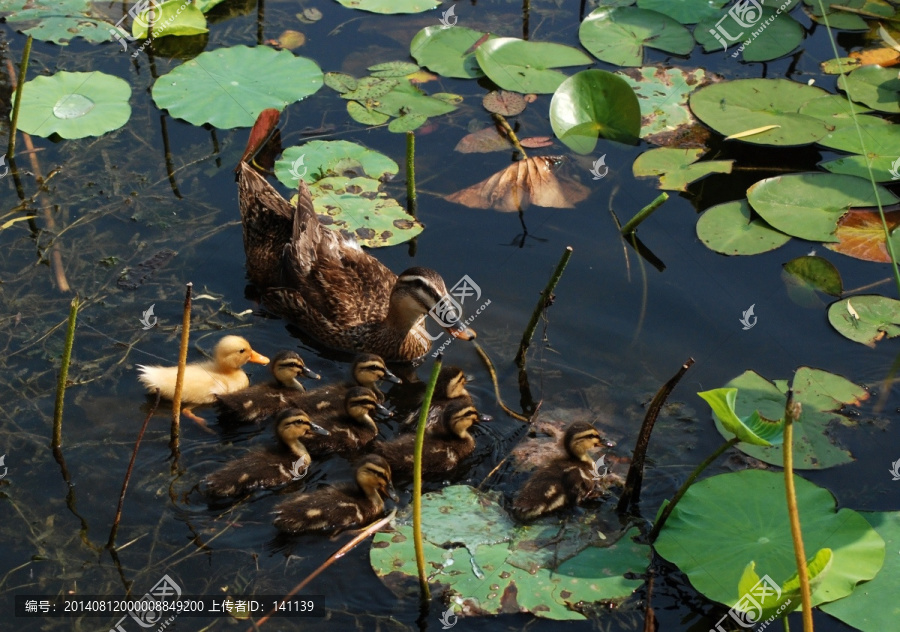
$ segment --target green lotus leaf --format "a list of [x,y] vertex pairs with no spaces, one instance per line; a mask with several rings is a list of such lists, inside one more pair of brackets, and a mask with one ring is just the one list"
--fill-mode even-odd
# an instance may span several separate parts
[[323,85],[323,74],[316,63],[309,59],[296,56],[288,50],[279,51],[263,46],[259,47],[235,46],[205,52],[157,79],[152,88],[152,96],[158,107],[168,110],[171,115],[198,126],[207,123],[222,129],[252,126],[260,112],[268,107],[279,110],[316,92]]
[[[445,28],[438,26],[431,26],[423,29],[414,36],[410,45],[410,54],[418,64],[444,77],[463,78],[477,78],[485,76],[479,66],[472,48],[477,41],[487,34],[460,26]],[[492,34],[487,39],[496,38]]]
[[709,248],[724,255],[754,255],[776,249],[789,241],[791,237],[773,228],[758,216],[751,219],[751,210],[746,199],[719,204],[707,209],[698,220],[696,227],[697,237]]
[[153,37],[172,36],[187,36],[207,33],[206,19],[201,9],[193,4],[185,4],[185,0],[167,0],[159,4],[155,4],[138,15],[132,25],[132,33],[134,37],[143,39],[147,38],[151,9],[153,14]]
[[832,8],[831,4],[837,4],[861,11],[865,14],[892,17],[894,13],[893,6],[881,0],[843,0],[839,3],[823,2],[820,7],[819,0],[803,0],[808,7],[807,12],[814,21],[824,25],[826,21],[823,17],[822,7],[825,7],[824,14],[827,18],[827,23],[832,29],[849,30],[867,30],[869,27],[864,18],[854,13]]
[[647,66],[619,71],[613,74],[621,77],[631,86],[638,98],[641,112],[641,126],[640,137],[656,144],[667,144],[667,140],[698,124],[687,105],[689,95],[707,81],[706,72],[702,69],[685,70],[673,67]]
[[403,133],[417,129],[423,125],[427,121],[427,117],[423,115],[409,113],[411,114],[405,114],[391,121],[388,126],[388,130],[394,133]]
[[[830,94],[818,97],[809,100],[800,107],[799,113],[819,119],[825,122],[827,126],[835,131],[845,128],[855,128],[857,124],[861,127],[872,125],[887,125],[891,123],[880,118],[865,115],[872,112],[872,110],[852,102],[842,95]],[[854,113],[857,117],[854,123]]]
[[347,104],[347,112],[354,120],[364,125],[372,126],[384,124],[390,119],[390,116],[374,110],[356,101],[349,101]]
[[849,339],[871,347],[879,340],[900,336],[900,301],[886,297],[874,295],[857,295],[835,302],[828,309],[828,321],[840,334]]
[[388,14],[411,13],[419,13],[433,9],[437,7],[441,4],[440,0],[336,0],[342,5],[346,7],[375,13]]
[[714,17],[719,20],[724,14],[722,9],[730,0],[637,0],[638,8],[659,12],[683,24],[694,24],[701,20]]
[[[784,12],[777,13],[777,7],[763,6],[760,16],[751,26],[743,29],[732,19],[727,19],[720,25],[727,29],[727,33],[738,39],[734,43],[734,48],[726,49],[732,58],[740,54],[744,62],[756,62],[773,60],[789,54],[800,45],[804,37],[804,29],[798,22]],[[699,21],[694,31],[694,37],[706,52],[713,52],[722,48],[722,44],[720,40],[724,38],[717,27],[722,19],[722,14]]]
[[785,283],[788,294],[792,301],[804,307],[819,308],[824,305],[815,292],[821,292],[834,296],[839,296],[842,292],[842,282],[840,274],[836,267],[826,259],[813,255],[806,255],[791,260],[783,265],[782,278]]
[[481,69],[492,81],[503,89],[524,94],[531,93],[548,94],[554,92],[567,77],[553,68],[587,65],[592,63],[591,59],[575,48],[555,43],[527,41],[515,38],[494,38],[483,42],[476,50],[475,55]]
[[900,113],[900,78],[898,78],[896,69],[884,68],[876,65],[860,67],[847,75],[843,75],[838,78],[838,88],[845,91],[852,100],[862,103],[875,110],[892,113]]
[[99,136],[123,126],[130,119],[131,109],[129,102],[132,88],[122,79],[97,71],[85,73],[59,72],[51,76],[40,76],[24,84],[18,126],[21,131],[37,136],[46,137],[56,134],[64,138],[74,139],[92,136]]
[[324,74],[324,84],[342,94],[355,91],[358,87],[359,83],[357,79],[351,75],[345,73],[335,72],[329,72]]
[[414,114],[429,117],[442,115],[456,110],[457,106],[440,99],[429,96],[405,79],[401,79],[389,92],[377,99],[377,103],[371,106],[374,110],[394,117],[398,117],[407,114]]
[[644,46],[679,55],[688,55],[694,47],[694,40],[690,32],[675,20],[661,13],[633,7],[612,8],[600,7],[587,16],[579,28],[579,39],[584,47],[600,60],[621,66],[639,66],[643,63]]
[[377,64],[366,69],[372,73],[371,76],[378,77],[404,77],[419,71],[419,66],[410,62],[402,61],[394,61]]
[[356,177],[365,176],[369,178],[384,181],[397,174],[399,170],[398,164],[385,155],[358,144],[347,141],[328,141],[314,140],[299,146],[290,147],[283,152],[282,158],[275,163],[275,173],[278,180],[291,189],[297,188],[297,174],[310,184],[321,178],[331,176]]
[[35,39],[52,42],[61,45],[67,45],[74,37],[80,37],[95,43],[112,41],[116,28],[113,24],[91,13],[91,4],[86,0],[8,0],[0,5],[0,13],[5,14],[5,20],[19,30],[29,23],[37,22],[37,24],[22,31],[25,35],[32,35]]
[[745,417],[739,417],[735,411],[735,404],[739,389],[733,388],[720,388],[697,393],[702,398],[709,404],[714,414],[723,427],[742,441],[749,444],[763,446],[769,446],[783,443],[784,421],[765,419],[755,410],[749,415]]
[[701,148],[684,149],[664,147],[649,150],[638,157],[633,164],[633,172],[635,176],[642,177],[660,175],[659,189],[685,191],[688,185],[712,173],[730,173],[734,160],[719,160],[696,162],[706,150]]

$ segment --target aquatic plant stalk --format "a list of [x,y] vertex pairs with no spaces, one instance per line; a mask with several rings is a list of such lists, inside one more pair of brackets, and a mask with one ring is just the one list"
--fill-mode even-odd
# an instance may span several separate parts
[[532,313],[531,318],[523,334],[515,361],[518,366],[524,366],[525,355],[535,332],[541,313],[552,303],[552,293],[558,283],[573,252],[572,246],[567,246],[551,277],[541,295]]
[[415,551],[420,587],[420,597],[423,602],[430,600],[430,591],[427,581],[424,548],[422,538],[422,461],[426,424],[429,409],[442,363],[442,354],[438,354],[433,366],[431,374],[426,389],[417,425],[413,467],[413,490],[412,494],[413,510],[413,531]]
[[61,444],[62,419],[66,386],[72,351],[78,310],[81,305],[80,301],[77,297],[72,299],[70,309],[66,334],[61,362],[60,372],[57,385],[51,446],[55,449],[59,448]]
[[415,135],[413,131],[406,131],[406,152],[407,192],[407,212],[415,218],[417,209],[417,203],[415,173]]
[[182,331],[173,403],[170,447],[174,449],[178,447],[180,432],[180,421],[182,394],[188,347],[190,327],[192,283],[187,282],[183,312]]
[[783,459],[787,507],[801,592],[802,608],[802,616],[804,632],[813,632],[813,623],[811,605],[811,595],[806,557],[803,542],[794,481],[792,443],[794,422],[798,419],[802,411],[801,404],[793,400],[793,390],[788,390],[786,401],[783,452]]
[[497,376],[495,368],[490,358],[477,341],[473,341],[472,344],[484,363],[490,374],[494,388],[497,402],[500,407],[509,415],[521,421],[529,421],[529,418],[512,410],[505,405],[501,398]]
[[13,107],[12,110],[7,153],[6,154],[9,159],[13,159],[15,154],[17,122],[25,80],[27,75],[27,71],[33,39],[30,34],[26,41],[19,70]]
[[527,159],[527,155],[516,134],[503,115],[496,113],[492,113],[493,118],[513,144],[515,148],[521,155],[523,159]]
[[642,209],[630,220],[622,227],[620,232],[623,236],[627,236],[635,231],[636,228],[660,206],[670,198],[667,193],[663,192],[649,204]]
[[653,527],[648,538],[651,543],[655,540],[665,523],[677,504],[700,474],[722,454],[741,441],[738,437],[733,437],[721,445],[708,457],[695,468],[691,474],[684,482],[662,512]]
[[645,458],[654,425],[662,406],[683,375],[694,363],[694,358],[689,358],[680,368],[678,372],[660,388],[649,405],[639,433],[632,459],[627,476],[625,487],[617,505],[616,512],[625,514],[640,498]]

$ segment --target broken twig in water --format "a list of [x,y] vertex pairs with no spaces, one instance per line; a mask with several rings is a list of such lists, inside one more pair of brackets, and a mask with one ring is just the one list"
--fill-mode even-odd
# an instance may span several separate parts
[[664,192],[642,209],[630,220],[621,228],[621,234],[626,237],[633,233],[639,225],[657,209],[661,205],[668,200],[668,194]]
[[189,339],[191,310],[192,282],[187,282],[186,287],[183,315],[181,340],[173,403],[170,447],[174,451],[178,450],[180,431],[180,421],[182,394]]
[[68,319],[68,323],[56,393],[53,427],[51,447],[55,449],[59,448],[61,444],[61,434],[64,399],[73,345],[78,308],[82,305],[77,297],[72,299]]
[[515,363],[520,367],[524,366],[525,360],[525,355],[533,337],[535,331],[541,314],[552,302],[552,294],[562,275],[573,252],[572,246],[567,246],[551,277],[541,295],[532,313],[531,318],[523,334],[518,352],[515,358]]

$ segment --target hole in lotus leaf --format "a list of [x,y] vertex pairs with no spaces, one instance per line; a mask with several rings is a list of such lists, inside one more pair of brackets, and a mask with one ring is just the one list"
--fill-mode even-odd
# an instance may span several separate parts
[[52,109],[53,113],[57,118],[64,119],[73,119],[81,117],[85,115],[93,109],[95,105],[94,101],[89,98],[79,94],[71,94],[63,97],[58,100]]

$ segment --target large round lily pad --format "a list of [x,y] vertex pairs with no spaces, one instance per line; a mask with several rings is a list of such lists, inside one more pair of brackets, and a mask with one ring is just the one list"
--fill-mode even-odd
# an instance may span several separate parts
[[876,207],[878,198],[883,205],[894,204],[900,200],[884,187],[875,184],[876,197],[871,183],[859,177],[827,173],[804,173],[786,175],[766,179],[752,185],[747,192],[749,202],[753,209],[775,228],[787,234],[812,241],[838,242],[835,232],[838,220],[851,208]]
[[399,168],[396,162],[381,153],[349,141],[323,141],[315,140],[285,150],[280,160],[275,162],[275,175],[287,187],[296,188],[300,176],[309,184],[324,177],[333,176],[357,177],[364,176],[378,180],[386,180],[398,173]]
[[595,147],[599,136],[621,142],[634,143],[640,132],[641,119],[640,106],[634,91],[623,78],[605,71],[592,69],[579,72],[562,83],[553,95],[550,107],[551,125],[556,136],[574,151],[581,154],[589,154]]
[[123,79],[97,71],[85,73],[59,72],[51,76],[39,76],[24,85],[18,124],[19,130],[33,135],[45,137],[57,134],[63,138],[74,139],[92,136],[99,136],[123,126],[130,119],[131,109],[129,103],[131,88]]
[[776,7],[764,6],[757,19],[749,28],[743,28],[730,17],[723,22],[721,14],[701,20],[694,29],[694,36],[707,53],[723,49],[720,39],[724,39],[716,25],[727,28],[727,33],[738,39],[734,43],[735,48],[730,48],[726,51],[732,58],[740,54],[745,62],[756,62],[774,60],[790,53],[800,45],[804,36],[804,29],[798,22],[784,12],[778,12]]
[[873,347],[878,340],[900,336],[900,300],[874,295],[860,295],[847,298],[833,303],[828,310],[828,319],[830,324],[842,335],[851,340]]
[[652,10],[666,15],[682,24],[693,24],[703,19],[714,17],[719,20],[723,14],[722,9],[730,0],[637,0],[637,6],[642,9]]
[[799,110],[808,100],[829,94],[822,89],[784,79],[744,79],[705,86],[690,96],[690,107],[698,118],[721,134],[728,136],[755,129],[775,125],[773,129],[741,138],[741,141],[755,144],[791,146],[809,144],[817,141],[829,131],[824,122],[814,117],[800,114]]
[[484,76],[475,57],[475,52],[471,47],[486,34],[484,33],[460,26],[445,28],[438,26],[431,26],[423,29],[414,36],[410,44],[410,55],[422,66],[445,77],[464,78],[476,78]]
[[564,74],[552,68],[586,65],[593,63],[589,57],[575,48],[556,43],[527,41],[515,38],[494,38],[483,42],[477,49],[475,55],[481,69],[491,80],[503,89],[523,93],[552,94],[566,78]]
[[724,255],[754,255],[773,250],[787,243],[792,237],[774,229],[759,217],[751,219],[751,211],[746,199],[719,204],[705,211],[698,220],[696,227],[697,237],[709,248]]
[[862,103],[875,110],[892,113],[900,113],[900,80],[896,69],[884,68],[874,65],[859,68],[847,75],[843,75],[838,78],[838,87],[846,92],[851,99]]
[[157,79],[152,88],[152,96],[158,107],[168,110],[171,115],[197,125],[208,123],[219,128],[251,127],[262,110],[272,107],[279,110],[316,92],[323,85],[323,73],[314,61],[296,56],[288,50],[279,51],[266,47],[235,46],[205,52]]
[[679,55],[687,55],[694,48],[694,40],[690,32],[675,20],[661,13],[633,7],[600,7],[587,16],[579,28],[579,39],[583,46],[600,60],[621,66],[641,66],[644,55],[644,46]]
[[[747,470],[712,477],[692,485],[671,514],[655,543],[656,550],[688,576],[694,588],[712,600],[731,606],[739,600],[738,585],[745,568],[751,561],[760,575],[766,575],[780,587],[797,571],[785,498],[784,475],[780,473]],[[859,513],[845,508],[835,512],[835,501],[830,492],[795,475],[794,480],[805,549],[809,557],[825,547],[833,552],[831,564],[812,593],[812,605],[833,601],[849,595],[859,583],[873,578],[881,568],[885,557],[885,542]]]
[[376,13],[387,14],[410,13],[419,13],[433,9],[437,7],[441,4],[440,0],[336,0],[342,5],[346,7]]

